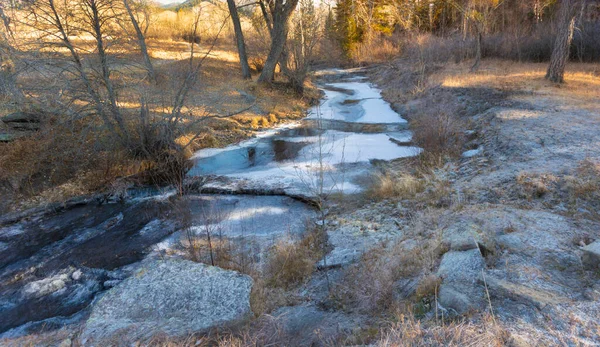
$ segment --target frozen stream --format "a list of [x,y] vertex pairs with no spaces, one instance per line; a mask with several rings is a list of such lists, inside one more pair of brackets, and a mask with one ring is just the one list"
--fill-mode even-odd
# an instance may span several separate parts
[[[190,233],[201,239],[208,228],[228,240],[243,241],[244,247],[253,247],[253,256],[259,256],[269,245],[287,235],[300,235],[316,213],[311,207],[287,195],[311,197],[319,191],[353,193],[363,190],[360,178],[370,173],[373,161],[393,159],[416,155],[420,149],[409,146],[411,135],[406,129],[406,122],[381,98],[380,91],[358,74],[339,70],[321,72],[319,85],[325,93],[320,106],[311,109],[306,120],[266,132],[258,137],[227,148],[202,150],[195,154],[195,165],[189,173],[191,180],[204,182],[183,197],[176,197],[173,191],[133,189],[122,199],[90,198],[16,216],[0,216],[0,337],[16,336],[34,331],[58,329],[67,324],[78,324],[86,319],[90,303],[128,276],[144,262],[185,255],[185,242]],[[258,195],[234,195],[202,194],[204,188],[223,189],[231,193],[254,192]],[[279,192],[270,196],[261,196],[261,191]],[[318,183],[321,172],[324,178],[323,184]]]
[[[321,73],[323,81],[319,85],[325,95],[319,106],[313,107],[305,121],[283,127],[270,132],[267,136],[249,140],[223,149],[208,149],[197,152],[195,156],[195,167],[189,172],[191,176],[213,175],[227,177],[227,181],[220,180],[209,184],[213,187],[233,190],[237,189],[266,190],[281,189],[290,194],[308,196],[314,196],[317,191],[355,193],[363,189],[358,183],[360,177],[369,173],[371,161],[382,160],[388,161],[399,158],[413,156],[421,152],[418,147],[398,145],[410,142],[411,134],[406,129],[407,122],[390,107],[382,98],[379,90],[359,75],[341,70],[329,70]],[[320,184],[319,175],[324,172],[324,182]]]

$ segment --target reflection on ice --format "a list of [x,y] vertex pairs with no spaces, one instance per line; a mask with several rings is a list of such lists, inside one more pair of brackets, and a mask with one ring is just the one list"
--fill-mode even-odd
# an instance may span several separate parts
[[381,91],[367,82],[353,81],[352,82],[332,83],[325,86],[324,93],[325,93],[324,100],[318,107],[311,108],[308,119],[320,118],[330,120],[335,120],[349,122],[373,124],[391,124],[406,123],[406,120],[399,116],[381,96]]

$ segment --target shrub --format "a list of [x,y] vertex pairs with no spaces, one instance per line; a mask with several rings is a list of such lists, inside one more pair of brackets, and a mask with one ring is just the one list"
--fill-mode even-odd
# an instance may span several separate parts
[[412,125],[413,133],[413,141],[424,150],[424,156],[430,156],[434,158],[438,158],[446,156],[455,157],[460,155],[465,140],[464,135],[465,126],[463,121],[457,116],[451,113],[453,111],[447,111],[432,109],[426,113],[415,117]]
[[438,241],[432,241],[423,245],[407,250],[401,242],[391,245],[382,244],[365,253],[359,262],[348,269],[345,274],[341,284],[336,287],[335,296],[344,304],[358,309],[364,312],[375,312],[384,313],[394,306],[394,299],[395,283],[401,278],[417,276],[421,273],[431,271],[436,263],[440,255],[440,247]]

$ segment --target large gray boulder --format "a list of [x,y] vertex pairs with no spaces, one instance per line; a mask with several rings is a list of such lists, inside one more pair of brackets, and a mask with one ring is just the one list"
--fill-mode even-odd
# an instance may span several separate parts
[[124,344],[146,339],[160,333],[169,336],[183,336],[193,332],[205,331],[213,327],[233,324],[246,318],[251,312],[249,300],[253,282],[250,277],[239,273],[184,260],[158,260],[149,263],[140,269],[133,275],[106,293],[93,307],[82,334],[82,343],[87,344],[100,344],[104,341],[116,339]]
[[445,308],[449,308],[460,314],[464,313],[470,310],[481,308],[485,302],[484,292],[482,287],[478,284],[478,280],[481,276],[482,271],[485,267],[485,262],[478,248],[465,251],[451,251],[444,254],[437,273],[443,280],[439,293],[439,303]]

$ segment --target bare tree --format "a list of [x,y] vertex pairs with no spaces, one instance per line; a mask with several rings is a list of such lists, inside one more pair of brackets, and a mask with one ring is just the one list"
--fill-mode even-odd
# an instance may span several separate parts
[[258,80],[260,82],[269,83],[273,80],[276,66],[280,60],[281,55],[285,47],[289,26],[289,20],[299,0],[271,0],[269,4],[271,15],[272,24],[271,37],[271,45],[269,54],[263,68],[263,70]]
[[[123,0],[124,6],[129,16],[132,25],[136,33],[138,44],[140,48],[141,53],[144,60],[144,64],[148,72],[148,76],[151,81],[155,83],[156,81],[156,75],[148,51],[146,43],[145,34],[145,30],[140,27],[139,22],[132,8],[129,0]],[[148,18],[146,18],[146,30],[148,26]]]
[[236,41],[242,74],[244,79],[250,79],[251,77],[246,50],[244,38],[242,30],[239,16],[235,2],[235,0],[227,0],[227,2],[231,18],[233,23]]
[[554,45],[550,63],[545,78],[556,83],[563,83],[565,69],[570,53],[570,47],[573,37],[576,14],[574,0],[562,0],[560,4],[559,17],[559,26]]
[[304,83],[310,67],[311,60],[314,56],[314,50],[322,33],[321,31],[322,23],[318,15],[312,0],[300,0],[299,8],[292,20],[293,25],[291,36],[288,42],[287,48],[285,53],[289,52],[292,54],[282,54],[282,59],[290,60],[290,65],[285,73],[290,80],[292,86],[297,93],[302,94],[304,90]]

